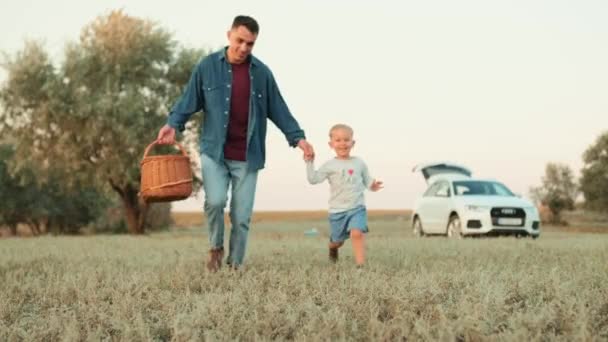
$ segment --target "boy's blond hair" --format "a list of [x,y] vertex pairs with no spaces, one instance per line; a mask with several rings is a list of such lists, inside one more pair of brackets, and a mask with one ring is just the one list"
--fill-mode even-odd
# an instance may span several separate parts
[[352,137],[354,135],[354,131],[353,130],[349,125],[343,124],[336,124],[332,126],[329,131],[329,135],[330,139],[332,137],[332,133],[336,130],[342,129],[348,131]]

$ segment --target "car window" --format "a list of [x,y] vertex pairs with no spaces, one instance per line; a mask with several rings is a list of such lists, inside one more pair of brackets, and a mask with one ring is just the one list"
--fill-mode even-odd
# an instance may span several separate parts
[[440,182],[438,185],[437,190],[434,195],[434,196],[441,197],[450,197],[449,184],[448,182]]
[[494,187],[495,189],[496,195],[503,196],[514,196],[514,194],[505,186],[499,183],[494,183]]
[[455,182],[454,187],[456,196],[457,195],[464,195],[471,194],[471,187],[466,185],[460,184],[456,184]]
[[439,185],[438,183],[434,183],[428,188],[427,189],[423,195],[423,196],[427,197],[431,196],[435,196],[434,195]]
[[497,182],[485,181],[455,181],[454,184],[455,193],[457,196],[478,195],[506,196],[515,196],[507,187],[502,184]]

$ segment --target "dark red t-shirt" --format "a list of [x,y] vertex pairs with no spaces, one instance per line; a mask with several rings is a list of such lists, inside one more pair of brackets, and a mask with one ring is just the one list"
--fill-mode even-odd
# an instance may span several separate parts
[[243,63],[241,64],[232,64],[231,104],[230,109],[226,140],[224,148],[224,155],[225,159],[241,161],[246,161],[247,137],[249,110],[249,103],[251,88],[251,84],[249,74],[249,63]]

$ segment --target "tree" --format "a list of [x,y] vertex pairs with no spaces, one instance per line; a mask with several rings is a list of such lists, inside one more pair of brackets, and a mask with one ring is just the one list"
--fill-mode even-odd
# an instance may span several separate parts
[[0,226],[4,225],[8,227],[12,235],[17,235],[17,225],[25,220],[21,215],[21,211],[19,209],[22,204],[21,197],[22,193],[10,173],[6,161],[10,159],[14,154],[14,152],[9,145],[0,145],[0,193],[2,196],[2,204],[0,207]]
[[107,200],[104,195],[93,188],[85,186],[78,186],[66,188],[61,185],[61,180],[65,178],[60,169],[51,169],[47,182],[43,186],[37,182],[37,169],[31,165],[22,167],[17,173],[11,173],[6,162],[14,158],[14,151],[10,145],[0,143],[0,194],[2,194],[2,204],[0,208],[0,224],[7,225],[13,235],[17,235],[17,225],[22,224],[27,225],[31,230],[32,234],[38,235],[44,231],[52,231],[56,233],[78,233],[83,226],[98,218],[107,205]]
[[[97,218],[97,220],[91,223],[88,228],[88,232],[107,234],[105,233],[118,234],[128,233],[128,230],[124,216],[119,215],[122,211],[122,205],[116,200],[104,209],[104,213]],[[171,207],[170,203],[162,202],[158,202],[150,204],[146,213],[147,214],[145,231],[157,231],[166,230],[174,223],[171,214]]]
[[0,91],[0,134],[6,131],[19,138],[15,145],[17,154],[23,157],[13,163],[16,170],[32,162],[46,170],[59,165],[65,172],[65,186],[71,186],[87,184],[112,190],[119,196],[124,207],[129,233],[140,234],[144,232],[147,205],[138,196],[140,176],[139,163],[146,145],[155,139],[158,130],[166,120],[166,113],[188,80],[192,67],[204,54],[201,50],[178,49],[170,34],[153,22],[129,16],[120,11],[114,11],[96,19],[82,30],[79,42],[67,46],[62,64],[56,69],[39,42],[27,42],[24,49],[6,63],[9,78]]
[[597,137],[596,143],[592,145],[584,152],[583,157],[584,164],[581,172],[580,187],[585,199],[585,207],[590,209],[604,212],[608,212],[608,131]]
[[569,210],[573,209],[578,192],[577,186],[575,182],[573,172],[567,165],[556,163],[547,163],[545,171],[545,175],[542,179],[542,185],[531,189],[531,197],[542,204],[548,207],[551,212],[552,222],[558,224],[563,223],[561,216],[562,210]]

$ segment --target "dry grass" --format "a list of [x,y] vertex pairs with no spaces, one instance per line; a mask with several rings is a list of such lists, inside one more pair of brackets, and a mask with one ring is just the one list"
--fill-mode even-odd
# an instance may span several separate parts
[[[290,222],[297,221],[326,220],[328,213],[324,210],[319,210],[315,211],[256,211],[252,217],[252,222],[256,223],[263,222],[289,221]],[[177,227],[188,227],[201,226],[205,221],[204,215],[202,211],[199,212],[173,212],[172,217]],[[404,209],[402,210],[371,210],[367,212],[370,219],[382,219],[399,218],[404,219],[410,217],[411,210]],[[226,213],[224,221],[228,222],[228,216]]]
[[[368,265],[362,270],[354,268],[350,246],[344,246],[338,265],[330,265],[327,260],[325,220],[260,222],[253,226],[245,269],[235,272],[224,269],[214,275],[203,270],[207,235],[200,229],[183,228],[147,236],[45,237],[31,239],[0,239],[0,340],[105,340],[128,341],[151,340],[362,340],[436,340],[455,341],[504,340],[540,340],[587,341],[608,339],[608,234],[546,233],[538,240],[504,238],[451,241],[443,238],[413,239],[403,219],[377,219],[371,221],[368,243]],[[314,225],[323,233],[318,237],[304,237],[303,231]]]

